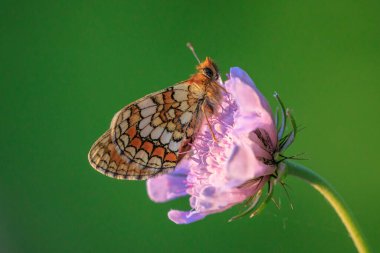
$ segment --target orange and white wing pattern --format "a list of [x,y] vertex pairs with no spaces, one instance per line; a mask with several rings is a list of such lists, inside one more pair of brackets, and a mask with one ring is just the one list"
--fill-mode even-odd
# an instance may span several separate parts
[[89,153],[89,160],[91,165],[100,172],[108,176],[120,179],[137,180],[141,180],[172,171],[175,167],[181,158],[181,151],[187,148],[187,145],[192,139],[202,121],[202,115],[201,108],[205,94],[196,84],[189,82],[183,82],[159,92],[148,95],[141,99],[125,107],[116,114],[113,119],[109,130],[98,139],[92,147]]

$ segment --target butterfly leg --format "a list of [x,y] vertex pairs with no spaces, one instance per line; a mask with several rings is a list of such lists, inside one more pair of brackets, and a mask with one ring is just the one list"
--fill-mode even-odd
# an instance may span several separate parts
[[201,107],[203,114],[206,119],[206,121],[210,130],[212,137],[215,142],[219,142],[218,141],[212,128],[207,115],[205,108],[205,104],[204,103]]

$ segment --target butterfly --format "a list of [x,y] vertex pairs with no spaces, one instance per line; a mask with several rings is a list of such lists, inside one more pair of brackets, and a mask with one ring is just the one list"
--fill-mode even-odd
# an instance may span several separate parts
[[206,120],[211,130],[208,117],[214,114],[225,90],[221,83],[217,65],[208,57],[201,63],[190,44],[189,47],[198,61],[197,72],[188,79],[163,90],[148,95],[124,107],[114,115],[109,128],[92,146],[88,155],[88,159],[92,167],[103,174],[117,179],[134,180],[143,180],[173,171],[178,163],[191,148],[190,144],[194,139],[203,121]]

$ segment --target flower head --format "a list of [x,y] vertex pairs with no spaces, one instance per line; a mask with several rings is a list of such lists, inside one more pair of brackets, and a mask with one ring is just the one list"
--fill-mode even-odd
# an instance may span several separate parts
[[[219,113],[209,118],[212,130],[207,124],[203,125],[193,143],[192,153],[184,157],[172,173],[149,179],[147,185],[149,197],[155,202],[164,202],[179,197],[189,195],[191,210],[187,211],[172,210],[167,214],[171,220],[178,224],[186,224],[202,219],[209,214],[221,212],[248,199],[253,207],[257,202],[257,198],[261,193],[262,188],[276,172],[277,166],[275,156],[279,146],[276,127],[269,104],[259,91],[246,72],[239,68],[235,67],[230,70],[229,79],[224,83],[227,91],[221,104]],[[213,140],[211,130],[215,135],[217,141]]]

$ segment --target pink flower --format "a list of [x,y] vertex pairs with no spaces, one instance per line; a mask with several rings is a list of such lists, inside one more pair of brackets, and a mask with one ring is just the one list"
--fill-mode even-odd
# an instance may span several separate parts
[[192,153],[188,154],[178,165],[174,172],[147,180],[147,186],[149,197],[156,202],[163,202],[183,196],[190,195],[190,205],[192,209],[188,211],[171,210],[168,214],[170,220],[178,224],[187,224],[202,219],[209,214],[221,212],[258,194],[262,188],[276,172],[277,166],[274,156],[278,149],[277,131],[269,104],[259,91],[246,72],[237,67],[230,69],[229,79],[224,84],[228,94],[224,95],[219,115],[210,117],[212,127],[218,141],[214,142],[207,124],[203,125],[193,144]]

